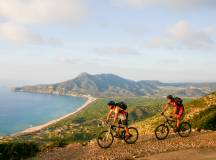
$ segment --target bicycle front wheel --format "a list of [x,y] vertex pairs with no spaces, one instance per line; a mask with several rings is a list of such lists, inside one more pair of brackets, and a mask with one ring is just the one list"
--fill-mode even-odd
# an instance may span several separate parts
[[158,140],[163,140],[167,137],[169,133],[169,129],[168,126],[164,125],[166,124],[162,124],[158,126],[155,130],[155,135]]
[[114,137],[112,133],[108,131],[103,131],[98,135],[97,139],[97,142],[99,146],[99,147],[104,148],[109,148],[112,144],[114,140]]
[[129,132],[130,136],[128,138],[125,134],[124,140],[127,144],[131,144],[135,143],[138,139],[139,135],[138,130],[134,127],[129,127],[128,130],[129,128]]
[[188,137],[190,135],[191,131],[191,126],[189,122],[182,122],[179,127],[179,129],[178,134],[182,137]]

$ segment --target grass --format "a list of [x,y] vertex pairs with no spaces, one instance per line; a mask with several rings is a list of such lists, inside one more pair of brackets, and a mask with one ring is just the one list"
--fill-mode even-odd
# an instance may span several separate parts
[[[110,99],[100,98],[81,111],[44,129],[39,132],[35,134],[26,135],[18,137],[18,139],[26,143],[34,143],[38,145],[38,150],[44,150],[55,147],[63,147],[66,145],[74,142],[85,143],[92,139],[96,137],[97,134],[104,128],[98,127],[97,119],[101,119],[105,118],[108,112],[108,108],[106,104]],[[151,129],[156,124],[161,121],[157,113],[161,111],[163,105],[166,101],[165,99],[136,97],[135,98],[115,99],[117,101],[124,101],[128,106],[128,110],[129,114],[130,124],[140,124],[138,127],[141,133],[143,126],[149,126]],[[192,101],[189,99],[185,99],[186,102]],[[34,152],[31,154],[25,156],[30,156],[34,154]],[[24,154],[21,150],[19,154]],[[11,141],[7,143],[14,143]],[[158,116],[153,116],[156,114]]]
[[197,115],[194,118],[194,124],[193,122],[194,127],[200,129],[198,130],[203,129],[216,130],[216,105],[214,105],[202,111]]

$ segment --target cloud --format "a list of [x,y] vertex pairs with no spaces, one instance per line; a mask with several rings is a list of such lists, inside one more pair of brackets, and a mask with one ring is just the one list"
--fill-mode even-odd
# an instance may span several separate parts
[[95,48],[94,51],[96,53],[102,55],[100,54],[107,55],[112,55],[110,54],[115,55],[136,55],[140,53],[135,49],[134,49],[123,47],[119,48]]
[[185,21],[179,21],[168,29],[165,34],[164,36],[154,38],[147,42],[145,46],[147,47],[154,48],[162,47],[179,48],[200,49],[208,49],[212,48],[215,44],[214,39],[213,41],[213,36],[215,32],[214,28],[213,27],[209,27],[201,29],[195,29],[189,22]]
[[2,22],[4,23],[0,23],[0,38],[3,39],[20,43],[27,43],[40,44],[44,43],[51,44],[59,44],[61,43],[60,40],[59,40],[55,38],[46,38],[41,35],[40,34],[29,31],[28,29],[21,25],[16,24],[18,23],[8,22]]
[[62,43],[58,38],[49,37],[45,37],[40,34],[35,32],[36,31],[31,30],[31,26],[34,26],[54,24],[62,25],[69,24],[79,24],[87,18],[88,14],[88,9],[86,4],[84,0],[10,0],[4,1],[6,0],[0,0],[0,16],[3,20],[0,24],[0,38],[20,43],[46,44],[52,44],[57,45]]
[[75,64],[81,60],[79,59],[73,59],[66,57],[59,57],[58,59],[57,57],[57,62],[58,62],[65,64]]
[[7,18],[10,21],[21,23],[30,24],[34,24],[65,23],[75,23],[80,22],[87,17],[88,13],[88,9],[83,0],[5,0],[0,0],[0,16]]
[[181,9],[202,8],[206,7],[211,8],[215,8],[216,6],[216,1],[214,0],[112,0],[112,4],[117,7],[123,7],[138,8],[142,8],[148,6],[159,6],[166,7],[170,8]]

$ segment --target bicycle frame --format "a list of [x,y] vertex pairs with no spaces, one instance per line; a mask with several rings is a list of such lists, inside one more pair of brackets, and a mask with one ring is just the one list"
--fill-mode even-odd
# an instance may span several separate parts
[[168,116],[163,115],[165,118],[166,119],[164,123],[165,125],[170,127],[173,128],[176,126],[172,124],[177,123],[175,122],[177,121],[172,118],[166,117]]
[[[108,130],[107,134],[111,133],[110,132],[114,133],[112,132],[116,133],[116,129],[119,128],[120,128],[120,131],[122,128],[124,133],[125,131],[125,127],[120,124],[118,126],[114,125],[116,126],[113,126],[109,123],[105,122],[107,121],[99,120],[100,121],[102,126],[104,126],[108,128]],[[115,129],[114,130],[114,128],[115,128]]]

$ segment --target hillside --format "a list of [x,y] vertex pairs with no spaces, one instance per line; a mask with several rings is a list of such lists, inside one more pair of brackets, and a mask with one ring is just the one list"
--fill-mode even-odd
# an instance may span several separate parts
[[178,96],[185,97],[200,97],[206,95],[212,91],[216,90],[216,83],[163,83],[159,81],[153,80],[147,80],[135,81],[126,79],[113,74],[99,74],[93,75],[86,73],[82,73],[74,79],[59,83],[47,85],[41,85],[18,87],[14,88],[15,91],[35,92],[40,93],[50,94],[67,95],[90,95],[96,97],[122,97],[145,96],[157,96],[161,97],[171,93]]
[[69,160],[104,160],[186,160],[184,159],[193,160],[215,160],[216,156],[216,132],[209,132],[207,133],[193,133],[190,137],[184,138],[184,139],[176,135],[172,135],[172,137],[165,140],[161,141],[156,140],[154,136],[146,136],[141,135],[136,143],[131,145],[125,144],[124,142],[115,140],[115,142],[112,147],[107,149],[103,149],[99,148],[95,142],[93,142],[86,146],[84,146],[77,144],[71,144],[64,148],[56,148],[52,150],[38,154],[35,158],[31,158],[30,160],[62,160],[60,159]]
[[[163,117],[158,114],[164,101],[157,101],[160,103],[151,103],[156,100],[152,99],[153,100],[143,106],[135,107],[129,111],[130,115],[133,115],[133,113],[146,115],[139,110],[146,109],[147,112],[154,111],[155,115],[143,120],[143,118],[139,117],[137,118],[141,121],[131,124],[139,129],[140,136],[138,142],[132,145],[126,144],[120,141],[116,141],[111,148],[104,150],[99,148],[93,139],[88,145],[84,146],[77,144],[71,144],[66,147],[62,149],[57,148],[49,151],[40,153],[36,158],[32,158],[32,160],[38,159],[40,160],[44,160],[48,158],[55,159],[116,159],[138,159],[153,160],[157,158],[157,160],[164,160],[168,158],[172,157],[177,160],[182,160],[182,154],[184,154],[184,157],[196,160],[199,158],[203,160],[214,159],[216,158],[215,149],[216,151],[216,145],[215,132],[211,131],[206,132],[206,131],[200,133],[198,132],[193,132],[190,136],[186,138],[182,138],[172,132],[165,141],[157,141],[153,133],[155,128],[158,124],[163,122]],[[209,129],[216,130],[216,125],[215,121],[216,113],[212,108],[216,109],[216,93],[211,93],[211,94],[193,101],[189,101],[185,100],[186,104],[186,114],[185,119],[190,121],[192,123],[192,127],[201,127],[201,129]],[[95,115],[99,116],[94,118],[102,117],[105,113],[102,108],[96,113],[91,111],[94,111],[94,105],[92,105],[90,110],[90,107],[81,113],[72,118],[70,122],[73,122],[81,118],[83,124],[92,119]],[[144,102],[137,98],[134,102],[130,99],[125,99],[130,105],[135,104],[141,105]],[[153,104],[148,107],[143,107],[150,104]],[[88,126],[93,125],[92,123],[88,123]],[[211,116],[208,116],[210,112]],[[154,107],[156,105],[159,107]],[[206,119],[211,118],[208,120]],[[210,127],[215,126],[212,128]]]
[[[11,147],[11,149],[19,149],[20,145],[24,147],[29,145],[35,147],[36,144],[39,148],[40,152],[38,159],[47,159],[47,156],[51,156],[51,158],[56,159],[56,155],[60,159],[66,159],[73,153],[77,156],[95,156],[91,154],[96,152],[98,156],[101,155],[107,158],[111,156],[112,148],[108,152],[104,150],[100,150],[93,140],[101,130],[102,128],[98,126],[98,119],[102,119],[106,116],[108,109],[106,105],[108,99],[100,98],[88,106],[88,107],[71,116],[37,132],[28,134],[14,136],[10,136],[0,139],[4,150],[4,144],[13,143],[8,146],[18,145],[18,148]],[[140,156],[144,155],[148,152],[155,154],[161,152],[181,149],[211,147],[215,147],[216,144],[215,139],[208,137],[215,137],[215,133],[216,132],[204,135],[195,132],[192,137],[187,138],[183,143],[179,137],[172,138],[172,133],[167,140],[158,142],[153,135],[155,127],[165,119],[159,114],[163,104],[165,103],[165,99],[146,98],[142,97],[133,98],[115,99],[116,100],[124,100],[128,105],[129,117],[130,119],[129,124],[137,127],[141,136],[138,143],[130,147],[124,144],[124,148],[128,148],[122,156],[130,157],[136,155]],[[215,128],[209,128],[209,122],[211,123],[210,127],[215,126],[215,118],[216,113],[214,108],[216,108],[216,93],[212,93],[204,97],[191,101],[191,99],[184,99],[186,108],[185,107],[186,114],[185,119],[190,121],[192,123],[192,127],[203,129],[211,129],[216,130]],[[78,144],[78,150],[71,150],[67,148],[63,148],[68,145],[71,146],[75,145],[75,149]],[[138,147],[148,145],[150,147],[141,149],[143,153],[138,150]],[[84,152],[88,147],[89,151],[84,155],[79,152],[80,151]],[[202,139],[203,142],[195,141],[197,138]],[[114,154],[114,159],[118,159],[118,155]],[[168,145],[166,149],[162,149],[164,145]],[[145,138],[149,136],[151,138],[146,141]],[[119,144],[114,144],[114,146],[118,148]],[[62,149],[54,147],[63,147]],[[91,143],[87,144],[89,140]],[[35,151],[31,154],[34,155]],[[83,145],[87,147],[82,147]]]
[[[185,103],[185,113],[184,120],[187,120],[191,122],[192,126],[193,127],[199,129],[209,129],[216,130],[216,92],[213,92],[201,98],[199,98],[190,102]],[[143,134],[146,134],[153,133],[154,130],[157,125],[158,125],[165,120],[164,119],[159,113],[143,121],[139,122],[135,124]],[[209,124],[210,126],[207,125]]]

